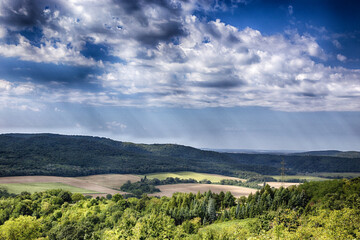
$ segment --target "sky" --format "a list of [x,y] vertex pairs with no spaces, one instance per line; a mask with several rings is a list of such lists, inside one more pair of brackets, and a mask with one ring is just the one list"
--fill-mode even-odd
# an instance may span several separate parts
[[97,136],[138,143],[176,143],[200,148],[274,150],[360,150],[360,13],[360,1],[305,0],[105,0],[0,0],[0,133],[53,133]]

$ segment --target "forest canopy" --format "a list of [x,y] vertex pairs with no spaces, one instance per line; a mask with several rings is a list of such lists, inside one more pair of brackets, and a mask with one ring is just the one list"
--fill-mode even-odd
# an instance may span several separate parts
[[216,194],[211,192],[193,194],[177,193],[170,197],[155,198],[144,195],[140,198],[131,198],[125,199],[119,194],[102,198],[89,199],[80,194],[74,194],[60,189],[31,194],[24,192],[16,196],[10,195],[5,190],[1,190],[0,209],[0,239],[36,239],[40,238],[57,239],[246,239],[251,237],[255,239],[273,238],[280,239],[358,239],[360,235],[360,178],[337,180],[319,182],[310,182],[297,186],[277,189],[271,188],[267,185],[253,195],[236,199],[230,192]]

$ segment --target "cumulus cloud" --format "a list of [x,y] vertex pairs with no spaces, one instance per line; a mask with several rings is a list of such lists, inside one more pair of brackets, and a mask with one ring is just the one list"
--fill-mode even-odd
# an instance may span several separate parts
[[[259,106],[286,111],[347,110],[360,110],[360,101],[353,101],[360,97],[359,81],[360,77],[359,70],[326,66],[320,61],[324,61],[329,57],[312,36],[295,32],[289,32],[284,34],[264,35],[259,31],[251,28],[239,29],[220,20],[208,21],[197,17],[192,13],[200,8],[210,11],[216,8],[213,3],[205,5],[209,1],[154,1],[137,0],[131,1],[113,0],[95,1],[87,0],[55,1],[38,1],[32,4],[25,0],[7,1],[0,3],[1,14],[0,21],[14,37],[14,42],[0,42],[0,55],[7,57],[16,57],[27,61],[74,65],[102,66],[103,72],[90,76],[102,88],[95,90],[67,89],[52,88],[48,85],[39,98],[54,102],[63,101],[98,105],[137,106],[223,107],[244,106]],[[37,43],[21,31],[26,30],[35,33],[34,27],[41,29]],[[93,59],[91,49],[104,50],[97,61]],[[346,57],[339,54],[336,58],[340,61],[345,61]],[[118,61],[101,61],[112,57]],[[0,88],[7,89],[7,85],[3,83]],[[10,85],[14,95],[14,86]]]
[[42,104],[34,103],[32,100],[32,96],[37,93],[35,84],[29,83],[13,83],[3,79],[0,79],[0,108],[7,108],[21,110],[40,111]]
[[347,60],[346,56],[345,56],[341,54],[337,54],[337,59],[342,62],[345,62]]
[[0,92],[2,92],[2,94],[7,95],[13,94],[16,95],[23,95],[28,94],[34,91],[35,87],[34,88],[34,84],[30,83],[21,83],[15,84],[11,82],[1,79],[0,80]]
[[53,44],[49,42],[45,42],[39,47],[32,45],[25,37],[18,35],[18,44],[6,44],[0,45],[0,55],[7,57],[18,57],[22,60],[35,62],[54,63],[69,63],[75,65],[82,65],[89,66],[97,64],[93,59],[88,59],[81,55],[80,52],[73,49],[69,49],[66,45],[59,43]]

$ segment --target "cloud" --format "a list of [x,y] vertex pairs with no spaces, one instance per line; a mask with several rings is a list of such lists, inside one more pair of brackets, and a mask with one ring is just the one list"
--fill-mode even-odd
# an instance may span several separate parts
[[35,88],[33,84],[31,83],[21,83],[15,84],[5,80],[1,79],[0,80],[0,92],[2,92],[2,94],[7,95],[13,94],[16,95],[23,95],[28,94],[34,91]]
[[342,47],[341,43],[337,40],[336,39],[332,41],[333,44],[336,48],[341,49]]
[[11,28],[15,28],[30,27],[38,24],[42,24],[46,23],[46,15],[42,14],[45,6],[45,1],[41,0],[37,1],[23,0],[5,0],[0,2],[0,7],[1,11],[0,20],[1,23],[6,25]]
[[348,59],[343,55],[341,54],[337,54],[337,56],[336,56],[339,61],[344,62]]
[[121,131],[127,128],[128,127],[124,124],[116,121],[111,121],[113,122],[106,122],[106,128],[110,130]]
[[33,103],[31,97],[36,94],[37,90],[35,85],[31,83],[13,83],[3,79],[0,79],[0,109],[4,108],[15,109],[23,111],[28,111],[26,110],[35,111],[40,111],[44,104]]
[[4,38],[6,36],[7,32],[7,31],[4,27],[0,26],[0,39]]
[[18,45],[6,44],[0,45],[0,55],[7,57],[18,57],[22,60],[35,62],[52,63],[58,64],[61,63],[70,63],[74,65],[82,65],[89,66],[97,64],[93,59],[88,59],[83,56],[77,51],[73,49],[69,49],[66,45],[59,43],[53,44],[49,42],[45,42],[44,44],[39,47],[32,45],[26,38],[22,36],[18,36]]
[[[13,83],[8,81],[1,83],[0,89],[8,93],[7,98],[18,104],[31,100],[39,106],[48,102],[67,102],[93,105],[146,107],[151,106],[190,107],[194,108],[209,107],[258,106],[287,111],[360,110],[360,101],[353,100],[360,98],[360,91],[358,81],[360,74],[358,70],[326,66],[323,62],[327,60],[329,55],[320,47],[316,39],[308,34],[300,34],[296,32],[288,32],[284,34],[264,35],[258,30],[250,28],[239,29],[220,20],[211,21],[195,16],[194,11],[222,11],[231,5],[206,1],[136,0],[132,1],[106,0],[100,2],[88,0],[54,1],[2,1],[0,21],[6,29],[5,37],[11,36],[13,42],[0,41],[0,55],[8,59],[19,59],[20,67],[27,66],[23,61],[39,66],[38,75],[32,71],[22,71],[18,74],[11,70],[12,77],[28,78],[32,81],[33,91],[26,92],[25,83]],[[346,57],[339,54],[336,58],[340,61],[345,61]],[[71,82],[76,84],[65,86],[64,82]],[[234,5],[246,3],[237,1]],[[40,89],[35,97],[35,89]],[[289,15],[293,10],[289,7]]]
[[288,6],[288,11],[289,15],[293,15],[293,6],[291,5]]

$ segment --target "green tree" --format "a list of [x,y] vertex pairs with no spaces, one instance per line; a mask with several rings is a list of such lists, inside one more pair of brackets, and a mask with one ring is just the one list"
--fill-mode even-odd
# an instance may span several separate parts
[[29,216],[20,216],[20,217],[6,221],[1,227],[0,225],[0,239],[13,240],[26,240],[40,238],[42,229],[41,224],[35,217]]
[[162,213],[157,213],[153,211],[152,213],[146,215],[138,220],[134,228],[134,239],[173,239],[174,237],[175,229],[174,220],[168,216]]
[[210,198],[208,204],[207,211],[208,219],[210,222],[214,222],[216,219],[216,211],[215,200],[212,198]]

